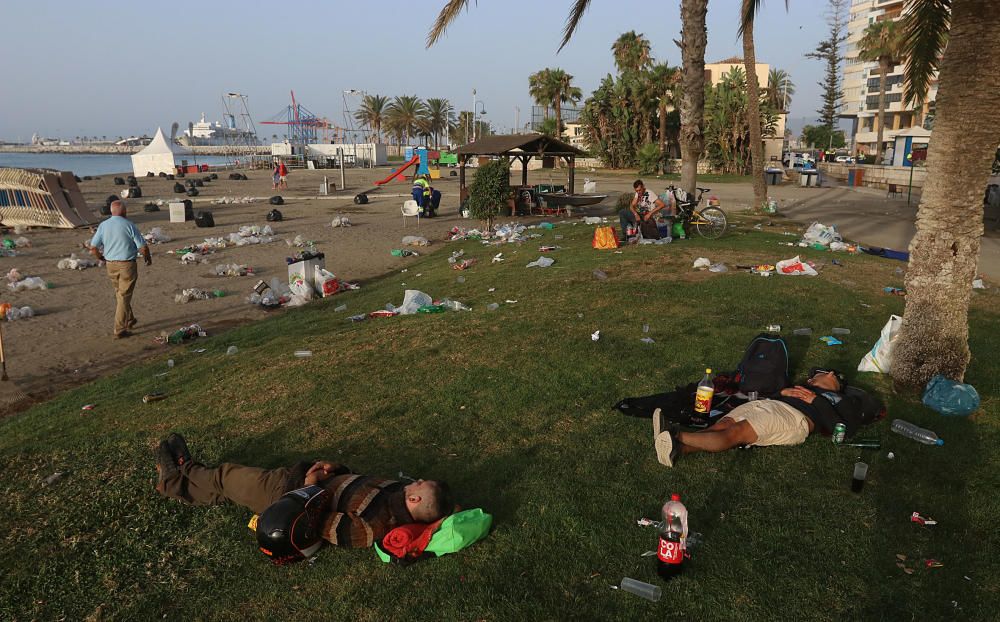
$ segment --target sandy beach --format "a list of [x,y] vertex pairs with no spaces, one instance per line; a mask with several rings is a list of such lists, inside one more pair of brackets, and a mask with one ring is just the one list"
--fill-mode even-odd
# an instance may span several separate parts
[[[268,244],[230,247],[205,256],[207,263],[183,265],[179,255],[167,252],[204,241],[208,237],[227,237],[244,225],[264,225],[271,206],[265,200],[250,204],[214,205],[210,201],[223,197],[273,197],[269,171],[246,171],[249,181],[232,181],[224,171],[216,181],[204,184],[194,209],[212,211],[215,228],[197,228],[193,222],[169,223],[168,210],[146,214],[142,206],[149,201],[174,199],[173,181],[159,178],[139,178],[144,197],[128,200],[128,215],[145,234],[157,226],[172,238],[170,242],[151,245],[153,266],[141,266],[133,306],[139,323],[131,339],[113,339],[114,294],[103,265],[81,270],[58,270],[57,262],[71,253],[86,254],[83,246],[92,236],[92,230],[31,229],[23,235],[32,243],[15,257],[0,258],[3,274],[16,267],[23,276],[37,276],[50,283],[52,289],[16,292],[0,289],[0,302],[33,307],[36,317],[3,323],[8,372],[17,386],[38,400],[126,365],[138,357],[166,354],[170,347],[156,344],[155,337],[196,322],[213,337],[232,326],[266,317],[269,312],[245,301],[257,279],[288,279],[285,258],[300,250],[285,243],[299,234],[326,254],[326,268],[342,279],[359,283],[404,266],[409,259],[390,256],[405,234],[419,234],[436,242],[422,251],[433,252],[451,226],[471,224],[457,215],[457,178],[446,177],[435,184],[444,193],[439,218],[417,222],[411,218],[404,223],[399,209],[404,199],[386,195],[409,193],[410,183],[397,183],[371,195],[371,203],[360,207],[352,202],[354,192],[374,186],[373,180],[386,176],[387,169],[347,170],[347,190],[341,198],[315,198],[324,175],[339,183],[339,172],[295,170],[289,175],[289,189],[281,192],[287,203],[279,207],[285,220],[272,224],[276,240]],[[89,204],[97,205],[123,188],[113,184],[113,174],[79,184]],[[225,297],[179,304],[173,297],[184,288],[221,289]],[[216,264],[252,265],[257,276],[221,277],[213,275]],[[353,226],[335,229],[329,225],[336,215],[348,216]]]

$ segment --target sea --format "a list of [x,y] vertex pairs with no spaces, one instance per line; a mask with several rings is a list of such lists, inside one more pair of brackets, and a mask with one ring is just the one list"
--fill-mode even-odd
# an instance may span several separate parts
[[[113,174],[132,174],[131,156],[127,154],[71,154],[49,153],[10,153],[0,152],[0,168],[45,168],[72,172],[79,177]],[[190,155],[183,157],[191,164],[207,164],[211,166],[220,166],[228,163],[226,156],[196,156]],[[181,164],[181,158],[177,158],[177,163]]]

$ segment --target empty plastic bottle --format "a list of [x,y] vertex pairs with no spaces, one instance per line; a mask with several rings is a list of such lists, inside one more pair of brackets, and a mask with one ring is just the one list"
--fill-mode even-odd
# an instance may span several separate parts
[[465,280],[466,280],[464,276],[459,276],[456,278],[456,282],[460,284],[465,282]]
[[485,306],[488,311],[494,311],[498,309],[500,304],[496,303],[491,303]]
[[848,335],[852,333],[849,328],[834,327],[831,331],[833,335]]
[[229,355],[234,355],[238,353],[238,349],[236,345],[232,345],[227,348],[226,354]]
[[598,280],[602,280],[602,281],[607,279],[607,275],[604,271],[597,269],[595,269],[592,274]]
[[169,368],[173,368],[175,364],[174,360],[173,359],[169,359],[167,362],[168,369]]
[[813,333],[811,328],[799,328],[793,330],[793,335],[798,336],[809,336]]
[[892,431],[903,436],[927,445],[937,445],[939,446],[944,444],[944,440],[939,438],[935,432],[920,427],[912,423],[899,419],[895,419],[890,426]]

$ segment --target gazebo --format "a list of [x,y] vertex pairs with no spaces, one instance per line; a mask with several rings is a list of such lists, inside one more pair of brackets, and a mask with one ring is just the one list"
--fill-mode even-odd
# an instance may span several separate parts
[[467,196],[465,170],[468,160],[475,156],[503,156],[520,161],[522,165],[521,186],[528,186],[528,161],[535,158],[561,158],[568,163],[568,194],[575,194],[575,157],[587,155],[581,150],[556,138],[537,133],[529,134],[501,135],[488,136],[472,143],[461,146],[456,151],[459,163],[460,201],[464,201]]

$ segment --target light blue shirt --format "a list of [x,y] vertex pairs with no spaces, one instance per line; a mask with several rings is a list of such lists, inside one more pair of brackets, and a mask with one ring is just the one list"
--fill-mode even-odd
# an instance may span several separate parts
[[121,216],[113,216],[99,225],[91,242],[92,247],[103,248],[103,255],[107,261],[130,261],[136,259],[139,249],[146,246],[146,242],[136,225],[126,218]]

